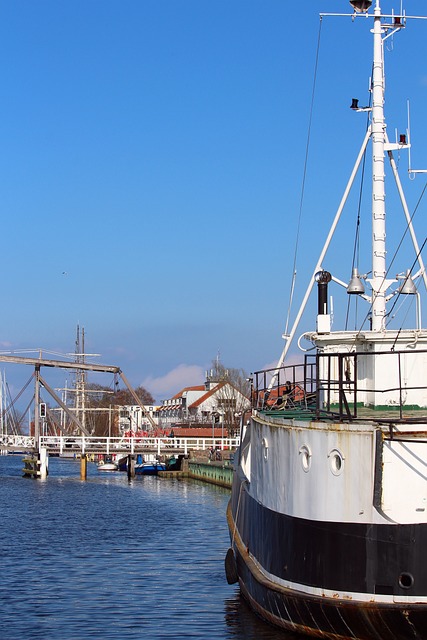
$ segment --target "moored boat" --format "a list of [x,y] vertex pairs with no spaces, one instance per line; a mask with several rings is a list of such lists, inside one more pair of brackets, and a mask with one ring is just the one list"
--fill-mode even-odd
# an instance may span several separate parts
[[158,459],[152,454],[141,456],[140,454],[137,458],[137,461],[135,465],[135,475],[157,475],[159,471],[166,471],[166,464]]
[[105,458],[98,463],[97,467],[98,471],[117,471],[119,467],[117,463],[110,458]]
[[[427,563],[424,552],[427,541],[427,330],[422,329],[419,284],[427,288],[427,277],[394,156],[410,147],[406,134],[390,142],[384,116],[384,42],[403,30],[414,16],[381,13],[380,0],[376,0],[371,14],[371,0],[351,0],[353,19],[366,16],[372,29],[374,52],[369,107],[360,107],[353,99],[352,110],[365,112],[370,117],[366,135],[343,197],[292,328],[276,368],[254,373],[250,419],[242,425],[241,442],[235,465],[232,495],[227,511],[231,543],[226,559],[226,572],[229,583],[239,582],[243,595],[263,618],[285,629],[321,638],[372,640],[404,640],[425,638],[427,625]],[[369,273],[362,276],[353,260],[351,280],[348,285],[326,270],[327,249],[369,142],[372,146],[372,263]],[[385,172],[386,159],[396,184],[415,254],[397,278],[392,277],[386,264],[386,221]],[[351,298],[367,302],[365,318],[356,330],[333,330],[328,296],[331,283],[344,286]],[[314,283],[318,291],[317,329],[303,334],[310,347],[300,365],[287,365],[286,357]],[[415,301],[414,327],[392,326],[391,306],[404,301]]]

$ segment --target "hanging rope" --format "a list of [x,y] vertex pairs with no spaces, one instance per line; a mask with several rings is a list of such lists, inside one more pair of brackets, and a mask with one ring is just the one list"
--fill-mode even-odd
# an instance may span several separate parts
[[304,165],[303,176],[298,217],[295,246],[292,274],[292,280],[290,290],[288,310],[284,334],[287,336],[295,287],[296,275],[296,270],[302,215],[308,160],[311,135],[311,130],[313,115],[318,66],[320,46],[322,22],[322,15],[320,18],[315,62],[313,82],[307,138]]

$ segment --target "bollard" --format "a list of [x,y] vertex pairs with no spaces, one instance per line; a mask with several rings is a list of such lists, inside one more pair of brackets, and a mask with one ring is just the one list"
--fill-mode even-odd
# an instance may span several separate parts
[[133,455],[129,454],[127,457],[127,472],[128,480],[134,479],[135,475],[135,458]]
[[86,454],[82,454],[81,456],[80,463],[80,476],[81,480],[86,480],[87,478],[87,458]]

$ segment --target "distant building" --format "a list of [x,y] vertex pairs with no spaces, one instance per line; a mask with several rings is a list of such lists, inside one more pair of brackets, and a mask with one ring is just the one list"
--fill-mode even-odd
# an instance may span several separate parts
[[[119,407],[118,427],[120,435],[131,433],[134,434],[151,430],[151,424],[139,405],[126,405]],[[145,412],[149,414],[156,424],[157,422],[157,412],[158,406],[154,405],[144,405]]]
[[[208,429],[211,435],[213,427],[232,435],[237,432],[242,414],[249,409],[250,404],[249,399],[238,390],[232,383],[225,380],[216,380],[212,372],[206,375],[205,384],[186,387],[169,399],[164,400],[160,406],[152,405],[144,405],[144,409],[151,417],[158,427],[158,431],[169,435],[172,430],[178,434],[184,435],[183,430],[194,429]],[[134,434],[152,431],[152,426],[139,405],[127,405],[119,407],[118,429],[120,435]]]
[[226,380],[215,380],[212,375],[207,374],[205,384],[185,388],[171,398],[163,401],[162,405],[156,411],[159,428],[168,431],[179,428],[205,428],[212,425],[224,428],[230,433],[235,431],[238,427],[242,413],[249,408],[250,402],[234,385]]

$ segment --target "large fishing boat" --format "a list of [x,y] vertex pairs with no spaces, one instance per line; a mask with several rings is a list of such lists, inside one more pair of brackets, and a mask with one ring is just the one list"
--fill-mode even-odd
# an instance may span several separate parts
[[[398,13],[382,13],[379,0],[351,0],[352,14],[334,14],[342,19],[365,20],[373,35],[373,62],[368,105],[363,107],[353,98],[351,109],[366,112],[367,130],[351,175],[292,328],[285,336],[285,347],[276,368],[253,374],[251,414],[242,426],[240,449],[236,456],[232,495],[227,512],[231,543],[226,559],[227,582],[239,582],[242,594],[263,618],[285,629],[323,638],[398,639],[427,638],[427,330],[421,327],[420,289],[427,286],[422,254],[413,227],[413,216],[403,191],[395,156],[410,149],[410,130],[389,139],[384,114],[385,88],[384,65],[385,44],[415,22],[416,16],[408,16],[401,6]],[[354,250],[350,282],[345,283],[327,270],[327,251],[356,176],[360,172],[368,146],[372,146],[371,263],[368,274],[360,273]],[[394,180],[413,254],[396,278],[386,263],[386,168]],[[347,289],[348,299],[366,302],[364,320],[355,329],[332,330],[329,296],[333,285]],[[317,322],[313,331],[302,333],[308,347],[300,365],[286,365],[288,352],[312,290],[317,282],[318,296]],[[392,324],[397,304],[412,304],[413,328]],[[398,250],[391,261],[390,265],[401,259]],[[414,170],[409,163],[409,175],[426,172]]]

